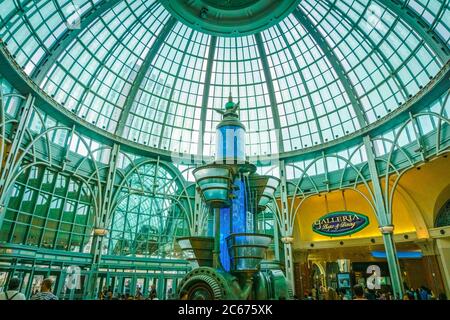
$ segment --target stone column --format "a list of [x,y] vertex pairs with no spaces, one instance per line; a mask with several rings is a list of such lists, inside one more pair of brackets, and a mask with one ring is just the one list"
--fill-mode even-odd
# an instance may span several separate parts
[[[445,238],[440,238],[436,239],[436,245],[439,253],[438,257],[438,261],[441,267],[441,270],[445,288],[447,297],[450,298],[450,236]],[[435,293],[438,294],[440,293]]]

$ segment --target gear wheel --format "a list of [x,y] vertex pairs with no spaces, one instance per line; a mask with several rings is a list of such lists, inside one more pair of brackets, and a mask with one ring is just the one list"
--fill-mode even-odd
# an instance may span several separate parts
[[223,300],[223,286],[220,280],[215,273],[208,270],[196,270],[196,272],[187,275],[180,285],[180,298],[190,300]]

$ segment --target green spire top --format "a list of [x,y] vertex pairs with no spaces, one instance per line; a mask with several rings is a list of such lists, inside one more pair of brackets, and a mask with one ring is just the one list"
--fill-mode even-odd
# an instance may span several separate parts
[[230,93],[228,98],[228,102],[225,105],[225,110],[221,109],[213,109],[217,112],[220,113],[223,117],[223,119],[228,118],[228,119],[233,118],[239,118],[237,111],[239,109],[240,105],[240,103],[235,103],[233,102],[233,98],[230,91]]
[[228,110],[232,109],[237,105],[231,100],[233,100],[231,92],[230,93],[228,99],[228,101],[225,106],[225,109]]

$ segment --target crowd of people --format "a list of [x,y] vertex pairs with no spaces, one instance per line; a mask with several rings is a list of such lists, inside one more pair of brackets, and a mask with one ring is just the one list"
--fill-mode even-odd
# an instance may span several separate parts
[[[156,287],[153,283],[147,295],[144,295],[140,287],[136,288],[136,292],[133,296],[129,292],[121,293],[113,293],[110,287],[106,287],[100,292],[99,297],[100,300],[158,300]],[[13,277],[9,282],[8,286],[4,292],[0,292],[0,300],[27,300],[25,295],[20,290],[21,280],[17,277]],[[29,300],[58,300],[58,297],[52,293],[54,284],[53,280],[50,278],[46,278],[41,282],[39,291],[35,291]],[[174,299],[175,297],[172,288],[169,288],[166,299]]]
[[[304,293],[303,300],[396,300],[390,291],[382,290],[372,290],[365,288],[359,283],[351,288],[336,289],[332,287],[328,287],[320,286],[318,289],[314,288]],[[111,287],[106,287],[99,293],[99,300],[158,300],[156,286],[152,284],[148,293],[145,296],[139,286],[136,290],[134,296],[127,292],[123,293],[113,293]],[[447,300],[446,294],[441,293],[437,296],[428,287],[422,286],[416,289],[412,288],[406,289],[402,300]],[[26,300],[25,295],[19,291],[21,282],[19,278],[15,277],[10,280],[7,290],[0,293],[0,300]],[[51,278],[47,278],[42,281],[39,292],[35,292],[30,300],[58,300],[58,297],[53,294],[52,290],[54,282]],[[171,288],[169,288],[166,299],[172,299],[176,298]],[[295,295],[294,299],[298,299]]]
[[[122,293],[113,293],[111,287],[105,287],[100,294],[99,297],[100,300],[158,300],[156,287],[153,283],[150,288],[148,295],[143,293],[140,287],[136,287],[136,293],[133,295],[128,292]],[[175,298],[172,288],[169,288],[167,294],[167,299],[170,300]]]
[[[360,284],[356,284],[352,289],[336,289],[332,287],[327,288],[323,286],[319,287],[319,289],[314,288],[304,293],[303,300],[396,300],[392,293],[392,292],[384,290],[372,290],[365,288]],[[403,298],[403,300],[447,300],[445,293],[441,293],[437,296],[428,288],[424,286],[417,289],[411,288],[405,291]]]
[[433,291],[428,288],[424,286],[420,286],[422,287],[416,289],[412,288],[406,289],[403,298],[403,300],[447,300],[445,293],[440,293],[437,297],[433,292]]
[[[20,286],[21,282],[19,278],[13,277],[10,281],[8,287],[6,291],[0,293],[0,300],[27,300],[24,294],[20,292]],[[40,286],[40,291],[33,294],[30,300],[58,300],[58,297],[52,293],[53,284],[54,284],[53,280],[49,278],[45,278],[42,282]]]

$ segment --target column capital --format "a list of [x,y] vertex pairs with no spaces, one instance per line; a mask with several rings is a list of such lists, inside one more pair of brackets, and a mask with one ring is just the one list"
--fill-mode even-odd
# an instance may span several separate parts
[[385,225],[383,226],[379,226],[379,229],[382,234],[393,234],[394,229],[394,225]]
[[107,229],[101,228],[95,228],[94,231],[94,236],[98,236],[102,237],[107,235],[108,231]]
[[292,236],[285,236],[281,238],[281,241],[285,244],[292,244],[294,241],[294,237]]

